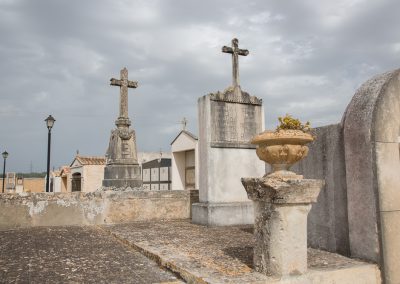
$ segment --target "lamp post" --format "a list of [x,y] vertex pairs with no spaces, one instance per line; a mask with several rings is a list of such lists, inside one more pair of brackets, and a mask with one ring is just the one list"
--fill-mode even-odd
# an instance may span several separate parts
[[51,136],[51,130],[54,124],[55,120],[50,114],[45,120],[48,130],[48,142],[47,161],[47,168],[46,187],[46,192],[50,192],[49,189],[49,183],[50,165],[50,154]]
[[8,152],[6,151],[5,150],[2,154],[4,160],[3,167],[3,174],[2,189],[2,193],[4,193],[5,181],[5,174],[6,164],[6,160],[8,156]]

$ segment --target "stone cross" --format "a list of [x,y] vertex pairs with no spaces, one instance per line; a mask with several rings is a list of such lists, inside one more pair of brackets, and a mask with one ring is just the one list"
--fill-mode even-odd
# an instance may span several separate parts
[[234,38],[233,40],[232,38],[232,47],[224,46],[222,48],[222,52],[232,54],[232,62],[233,74],[232,72],[233,78],[233,87],[235,88],[239,86],[239,64],[238,57],[239,55],[243,56],[247,56],[249,53],[249,51],[245,49],[239,49],[238,44],[239,43],[238,39]]
[[184,117],[181,122],[182,126],[182,130],[186,130],[186,127],[188,122],[186,118],[187,117]]
[[120,86],[120,100],[119,113],[119,117],[124,118],[128,118],[128,88],[137,88],[138,86],[138,82],[136,81],[129,81],[128,78],[128,70],[124,67],[120,72],[120,79],[111,78],[110,81],[110,85],[115,86]]

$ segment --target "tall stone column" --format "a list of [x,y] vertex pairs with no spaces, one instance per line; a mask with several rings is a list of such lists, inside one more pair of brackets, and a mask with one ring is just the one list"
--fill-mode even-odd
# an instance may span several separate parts
[[256,271],[271,276],[276,276],[297,275],[304,274],[307,270],[307,217],[312,203],[316,202],[320,190],[324,184],[323,180],[304,179],[300,176],[289,178],[273,176],[273,177],[266,176],[262,178],[242,178],[242,182],[247,192],[248,197],[253,201],[255,218],[255,233],[256,242],[254,250],[254,264]]

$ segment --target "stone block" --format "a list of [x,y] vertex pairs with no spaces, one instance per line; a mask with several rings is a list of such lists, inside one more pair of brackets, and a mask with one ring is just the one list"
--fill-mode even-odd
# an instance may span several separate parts
[[257,271],[270,275],[297,275],[304,274],[307,270],[307,216],[312,205],[298,205],[294,206],[280,205],[272,205],[266,202],[255,202],[255,203],[255,232],[256,244],[254,250],[254,264]]
[[103,187],[114,187],[118,188],[125,187],[137,188],[142,186],[141,170],[139,165],[111,165],[107,165],[104,169],[104,174]]
[[94,225],[140,221],[157,220],[186,219],[190,218],[191,208],[191,204],[198,200],[197,191],[156,191],[132,190],[126,191],[120,190],[116,191],[112,190],[106,191],[99,191],[87,193],[76,192],[68,193],[41,193],[7,194],[0,194],[0,230],[23,227],[46,226]]
[[[200,171],[200,201],[203,202],[217,203],[236,202],[249,202],[240,180],[241,176],[264,176],[264,163],[258,159],[254,149],[208,148],[207,156],[209,157],[208,166],[205,171]],[[207,183],[203,182],[207,179]]]
[[232,202],[228,203],[194,203],[192,206],[192,222],[196,224],[215,226],[225,226],[232,225],[249,224],[253,224],[254,220],[254,213],[253,206],[251,202]]
[[210,94],[198,99],[199,123],[199,192],[201,205],[193,205],[193,222],[201,224],[215,225],[248,224],[253,222],[253,210],[249,209],[249,201],[240,182],[240,176],[263,176],[265,172],[265,164],[257,158],[255,146],[250,144],[251,137],[263,131],[264,125],[263,109],[261,100],[237,89],[234,94],[229,93],[234,90],[228,89],[222,93]]
[[308,217],[308,242],[309,246],[343,254],[350,256],[348,215],[347,206],[346,173],[343,139],[343,130],[341,124],[336,124],[315,128],[313,132],[316,138],[312,143],[308,144],[309,150],[308,156],[292,167],[293,171],[302,175],[306,178],[317,179],[324,179],[326,184],[322,189],[318,197],[318,201],[313,205]]
[[267,176],[262,178],[242,178],[242,182],[250,199],[254,201],[254,208],[255,220],[254,233],[256,241],[254,251],[254,266],[257,271],[267,275],[283,277],[304,274],[307,270],[307,217],[312,203],[316,202],[319,193],[325,181],[319,180],[303,179],[299,178],[293,179],[281,177],[271,177]]
[[[398,127],[391,127],[400,125],[400,115],[399,117],[400,109],[399,97],[400,89],[400,72],[398,69],[393,72],[389,72],[382,76],[381,84],[375,87],[376,93],[376,102],[372,105],[374,106],[373,111],[376,112],[372,115],[376,118],[372,122],[372,132],[374,132],[374,141],[381,142],[398,143],[399,132]],[[373,94],[364,94],[369,100]],[[360,109],[358,112],[365,111]]]
[[377,170],[377,179],[379,191],[379,195],[380,211],[387,211],[400,210],[400,180],[399,143],[386,143],[376,142],[375,145],[376,156]]
[[400,212],[398,209],[397,211],[387,212],[381,212],[381,222],[383,254],[385,260],[383,269],[384,273],[385,283],[388,284],[395,284],[400,283]]

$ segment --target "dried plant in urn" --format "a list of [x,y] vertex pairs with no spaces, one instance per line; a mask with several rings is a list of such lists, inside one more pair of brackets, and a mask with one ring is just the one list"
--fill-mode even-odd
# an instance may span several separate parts
[[310,122],[303,124],[298,119],[292,118],[289,114],[284,117],[279,117],[278,119],[280,123],[275,131],[265,131],[256,136],[252,139],[251,143],[257,145],[257,149],[256,152],[259,158],[272,166],[272,172],[266,175],[267,176],[287,177],[302,178],[302,177],[291,171],[288,170],[292,165],[307,156],[308,152],[308,148],[306,144],[313,141],[314,137],[311,133]]

